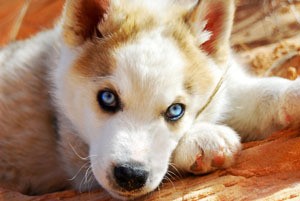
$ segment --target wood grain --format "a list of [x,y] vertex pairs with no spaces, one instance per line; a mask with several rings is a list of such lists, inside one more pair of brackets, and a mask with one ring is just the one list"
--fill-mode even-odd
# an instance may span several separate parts
[[[16,39],[24,39],[29,37],[40,31],[53,27],[54,23],[59,17],[63,6],[64,0],[31,0],[29,7],[26,13]],[[0,28],[1,32],[0,41],[0,47],[10,42],[9,40],[11,31],[12,28],[17,19],[21,9],[25,2],[25,0],[0,0]]]
[[[189,176],[176,181],[163,183],[158,190],[140,199],[150,201],[165,200],[182,201],[187,200],[191,201],[198,200],[268,200],[273,201],[278,200],[300,200],[300,135],[299,131],[283,131],[275,134],[271,137],[263,141],[255,142],[244,144],[244,148],[234,166],[225,170],[220,170],[204,176]],[[41,196],[31,197],[23,195],[18,193],[0,189],[0,201],[16,201],[20,200],[27,201],[31,200],[36,201],[59,201],[76,201],[89,200],[94,201],[99,200],[111,201],[115,200],[105,192],[101,190],[93,192],[83,193],[82,194],[72,191],[65,191]]]

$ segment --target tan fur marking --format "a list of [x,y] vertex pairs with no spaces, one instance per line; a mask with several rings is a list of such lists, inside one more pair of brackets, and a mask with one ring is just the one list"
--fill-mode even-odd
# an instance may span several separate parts
[[116,19],[108,19],[101,27],[109,26],[114,28],[107,29],[106,27],[106,31],[109,32],[107,39],[105,39],[106,45],[106,47],[114,48],[126,45],[126,43],[138,37],[138,35],[148,31],[156,27],[158,24],[154,16],[150,15],[147,10],[146,10],[140,9],[142,10],[132,10],[128,15],[124,10],[124,15],[122,16],[125,18],[121,21],[116,21]]
[[188,94],[192,94],[207,93],[210,89],[212,85],[213,81],[213,76],[209,69],[208,59],[205,53],[200,51],[195,41],[195,39],[190,30],[187,26],[183,21],[178,21],[171,25],[169,25],[173,27],[171,32],[166,33],[171,35],[182,51],[182,53],[187,62],[187,65],[185,69],[185,81],[184,86]]
[[106,45],[102,45],[101,42],[88,42],[84,47],[84,51],[74,63],[73,69],[75,74],[80,75],[80,77],[100,77],[107,76],[112,74],[114,69],[115,69],[115,62],[112,57],[111,54],[111,48],[106,47]]
[[[93,38],[92,41],[88,42],[82,48],[84,49],[82,54],[76,62],[74,67],[77,72],[82,76],[88,76],[92,77],[99,76],[106,76],[111,74],[115,68],[115,62],[112,58],[114,49],[126,45],[129,41],[133,40],[138,37],[139,34],[146,32],[154,28],[157,23],[154,17],[149,15],[145,15],[146,11],[140,10],[138,11],[132,11],[130,15],[126,16],[123,22],[116,21],[112,18],[110,18],[101,25],[101,27],[109,26],[114,27],[110,32],[105,34],[106,36],[102,39]],[[114,24],[122,24],[118,29]]]
[[[113,73],[114,69],[116,68],[113,54],[115,49],[123,46],[137,39],[140,35],[148,32],[160,26],[165,27],[163,33],[168,38],[172,38],[181,50],[182,54],[186,60],[187,65],[185,68],[185,82],[183,87],[185,87],[188,94],[208,94],[213,84],[213,76],[209,70],[208,66],[209,66],[206,53],[200,51],[195,41],[195,37],[190,30],[188,26],[184,21],[183,17],[184,13],[181,13],[172,18],[168,18],[168,14],[160,22],[155,15],[151,14],[146,10],[141,9],[126,11],[119,9],[118,12],[121,13],[121,17],[110,16],[106,21],[101,24],[99,28],[104,35],[104,39],[99,39],[93,38],[91,42],[87,42],[83,48],[84,50],[78,61],[74,64],[74,72],[81,76],[93,78],[107,76]],[[174,131],[180,128],[180,120],[178,123],[170,124],[169,127]],[[99,104],[94,99],[93,103],[95,108],[99,108]],[[103,83],[96,89],[98,90],[103,87]],[[130,104],[127,99],[126,105]],[[139,86],[139,82],[134,85]],[[161,114],[161,109],[158,114]],[[167,108],[161,108],[164,110]]]

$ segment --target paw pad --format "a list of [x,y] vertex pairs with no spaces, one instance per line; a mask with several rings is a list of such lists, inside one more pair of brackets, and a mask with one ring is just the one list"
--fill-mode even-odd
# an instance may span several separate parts
[[195,161],[190,167],[191,172],[197,173],[206,172],[208,171],[207,167],[210,170],[213,170],[217,168],[222,168],[224,165],[226,160],[226,156],[225,156],[223,151],[221,151],[215,154],[214,155],[211,160],[211,161],[205,163],[204,158],[204,153],[202,149],[201,151],[196,157]]
[[195,162],[191,165],[190,170],[193,172],[199,172],[203,171],[203,164],[204,166],[203,161],[204,153],[202,149],[200,150],[202,151],[198,154],[197,154]]
[[212,161],[212,166],[218,168],[220,168],[224,166],[226,158],[223,152],[219,152],[216,156],[215,155]]

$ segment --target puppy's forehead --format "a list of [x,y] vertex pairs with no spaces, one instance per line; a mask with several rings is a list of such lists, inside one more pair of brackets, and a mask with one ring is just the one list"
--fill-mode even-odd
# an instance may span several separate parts
[[[164,91],[165,94],[170,91],[169,100],[174,99],[175,94],[181,92],[174,92],[174,90],[180,90],[182,85],[190,91],[207,91],[211,83],[209,73],[206,66],[206,56],[199,49],[195,43],[194,38],[184,20],[183,16],[175,14],[173,19],[166,16],[160,20],[152,13],[139,11],[132,13],[126,17],[126,20],[117,23],[117,28],[113,30],[108,36],[98,40],[94,40],[86,44],[79,58],[75,64],[75,69],[76,75],[87,77],[101,77],[112,77],[118,88],[117,90],[124,88],[124,92],[129,89],[141,93],[146,90],[151,94],[159,95],[156,91]],[[107,27],[111,27],[115,23],[114,19],[107,22]]]
[[94,38],[93,40],[87,42],[82,48],[79,57],[75,63],[75,71],[80,74],[89,77],[99,77],[111,75],[114,70],[116,66],[115,63],[115,59],[113,53],[117,48],[123,47],[140,37],[138,36],[143,33],[151,30],[157,26],[156,18],[151,15],[147,14],[143,15],[140,13],[132,13],[132,15],[129,15],[120,21],[110,18],[101,26],[108,29],[107,34],[104,38],[98,39]]
[[[184,67],[186,66],[184,58],[179,47],[173,38],[165,35],[162,28],[157,28],[141,35],[127,44],[116,49],[114,53],[114,57],[116,62],[116,68],[113,74],[118,81],[118,86],[124,93],[133,91],[140,95],[143,94],[144,98],[151,99],[151,94],[156,96],[164,92],[164,96],[172,99],[180,94],[183,87],[184,79]],[[145,93],[149,96],[145,97]]]

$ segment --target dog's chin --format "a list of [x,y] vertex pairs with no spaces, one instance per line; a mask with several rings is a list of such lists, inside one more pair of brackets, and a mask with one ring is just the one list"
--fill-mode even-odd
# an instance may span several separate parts
[[101,187],[105,190],[113,197],[119,200],[133,200],[143,196],[151,192],[157,188],[155,186],[151,187],[147,186],[147,185],[140,189],[132,191],[127,191],[123,190],[117,186],[114,182],[108,181],[103,182],[99,181],[97,181]]
[[159,186],[160,182],[157,182],[157,186],[156,184],[153,184],[149,186],[149,184],[140,189],[132,191],[124,191],[118,188],[119,187],[105,188],[108,193],[113,197],[120,200],[132,200],[145,196],[150,193],[152,192]]
[[150,190],[148,191],[132,192],[128,192],[112,191],[108,191],[111,196],[117,199],[122,200],[133,200],[141,197],[146,195],[147,194],[151,192]]

